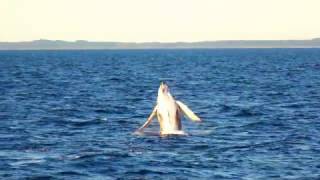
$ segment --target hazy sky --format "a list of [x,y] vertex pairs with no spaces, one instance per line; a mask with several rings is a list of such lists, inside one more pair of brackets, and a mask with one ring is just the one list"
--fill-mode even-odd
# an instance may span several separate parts
[[148,41],[161,41],[165,42],[182,41],[257,39],[306,39],[320,37],[320,0],[0,0],[0,41],[22,41],[39,39],[68,40],[113,41],[133,41],[137,42]]

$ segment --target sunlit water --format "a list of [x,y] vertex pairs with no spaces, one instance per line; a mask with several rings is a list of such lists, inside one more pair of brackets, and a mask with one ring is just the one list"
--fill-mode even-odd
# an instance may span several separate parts
[[[228,50],[130,50],[108,51],[0,51],[0,179],[42,178],[47,179],[227,179],[253,179],[320,178],[320,49],[232,49]],[[191,135],[162,137],[156,135],[159,129],[156,119],[146,131],[151,132],[141,136],[131,134],[144,123],[156,102],[157,89],[161,80],[165,80],[169,84],[172,94],[187,105],[203,119],[203,123],[194,123],[186,119],[182,121],[184,130]]]

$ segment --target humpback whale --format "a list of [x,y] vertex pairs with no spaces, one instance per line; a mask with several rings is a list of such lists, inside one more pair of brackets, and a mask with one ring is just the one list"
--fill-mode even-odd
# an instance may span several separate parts
[[168,135],[172,134],[177,135],[186,135],[186,133],[182,130],[182,126],[181,119],[183,114],[191,120],[196,122],[200,122],[201,120],[189,107],[180,101],[175,100],[173,96],[171,94],[169,90],[169,88],[167,84],[163,82],[161,82],[158,92],[157,103],[147,120],[136,132],[140,133],[144,131],[142,130],[147,127],[152,121],[155,117],[157,118],[160,125],[160,135]]

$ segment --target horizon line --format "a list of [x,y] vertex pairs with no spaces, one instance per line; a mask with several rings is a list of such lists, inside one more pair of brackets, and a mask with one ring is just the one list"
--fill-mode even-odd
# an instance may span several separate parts
[[133,43],[137,44],[148,43],[190,43],[209,42],[214,42],[233,41],[309,41],[316,40],[320,39],[319,37],[313,37],[315,38],[301,39],[270,39],[266,40],[260,39],[244,39],[234,40],[230,39],[222,40],[208,40],[190,41],[140,41],[142,42],[136,41],[106,41],[100,40],[102,41],[86,40],[80,40],[82,39],[75,40],[71,40],[53,39],[42,38],[38,39],[30,40],[12,41],[0,41],[0,43],[21,43],[26,42],[45,41],[53,41],[60,42],[58,41],[65,42],[70,42],[74,43],[79,42],[97,42],[120,43]]

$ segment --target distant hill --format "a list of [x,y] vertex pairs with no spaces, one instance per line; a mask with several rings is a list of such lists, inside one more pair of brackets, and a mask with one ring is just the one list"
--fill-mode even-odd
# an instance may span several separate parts
[[20,42],[0,42],[0,50],[52,50],[75,49],[172,49],[195,48],[320,48],[320,38],[316,38],[309,40],[237,40],[215,41],[189,42],[179,42],[167,43],[155,42],[135,43],[127,42],[129,43],[119,42],[92,42],[81,40],[76,41],[72,42],[71,41],[51,40],[40,40]]

